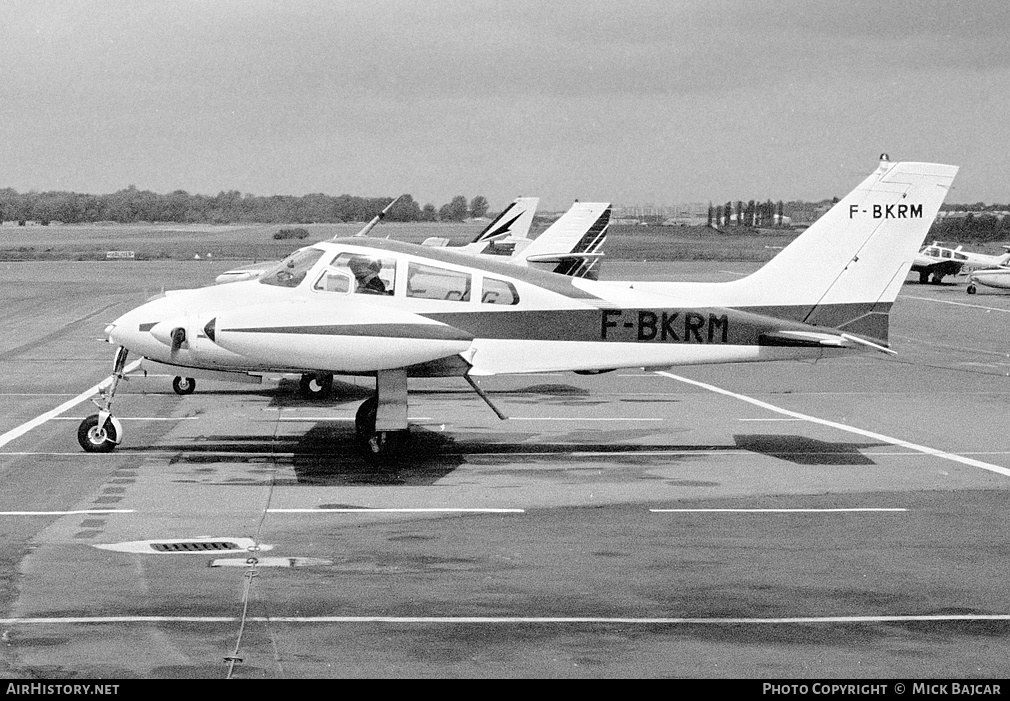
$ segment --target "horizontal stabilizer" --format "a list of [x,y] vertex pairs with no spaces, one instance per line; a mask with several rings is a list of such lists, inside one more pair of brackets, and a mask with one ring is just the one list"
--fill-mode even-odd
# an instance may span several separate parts
[[606,239],[611,217],[611,204],[607,202],[577,202],[572,207],[538,237],[522,252],[521,257],[525,264],[568,276],[595,279],[598,273],[596,267]]
[[604,253],[558,253],[554,254],[545,254],[529,256],[525,256],[526,262],[541,263],[559,263],[567,261],[576,261],[595,260],[603,257]]
[[876,350],[890,354],[897,354],[892,350],[886,347],[849,334],[836,334],[808,331],[782,330],[780,331],[762,333],[760,337],[760,344],[768,346],[844,348],[852,348],[858,346],[870,347]]

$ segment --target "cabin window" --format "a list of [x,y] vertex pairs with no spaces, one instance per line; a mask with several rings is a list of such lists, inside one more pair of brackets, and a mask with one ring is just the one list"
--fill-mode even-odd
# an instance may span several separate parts
[[946,258],[950,258],[952,253],[948,250],[944,249],[942,250],[941,251],[941,257]]
[[926,256],[933,257],[935,258],[940,256],[939,255],[938,249],[934,248],[930,248],[925,251]]
[[396,261],[392,258],[380,258],[366,255],[345,252],[337,255],[314,285],[314,289],[322,291],[380,295],[392,295],[394,291]]
[[417,263],[410,263],[408,267],[407,282],[407,297],[469,302],[471,293],[471,275],[464,273]]
[[293,288],[298,286],[304,279],[306,275],[324,253],[321,249],[310,247],[297,250],[274,267],[264,272],[259,279],[260,283],[269,285]]
[[349,293],[352,288],[352,278],[349,273],[343,272],[328,268],[314,285],[314,289],[320,291],[344,293]]
[[963,254],[955,252],[953,257],[957,260],[966,261],[968,260],[967,256]]
[[486,277],[483,282],[483,287],[481,299],[482,303],[488,304],[507,305],[516,305],[519,301],[519,296],[513,284],[509,282]]

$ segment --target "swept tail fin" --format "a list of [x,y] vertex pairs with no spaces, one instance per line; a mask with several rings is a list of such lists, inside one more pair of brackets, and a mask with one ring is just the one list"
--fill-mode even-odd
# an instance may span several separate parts
[[513,239],[523,239],[527,238],[540,198],[532,197],[519,197],[514,200],[483,230],[473,239],[473,243],[492,240],[496,240],[507,237]]
[[569,276],[596,279],[611,217],[611,202],[575,202],[570,209],[519,253],[519,263]]

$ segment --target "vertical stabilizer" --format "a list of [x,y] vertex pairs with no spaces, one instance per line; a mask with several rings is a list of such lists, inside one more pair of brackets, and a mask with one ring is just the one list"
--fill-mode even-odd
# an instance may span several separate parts
[[764,266],[751,275],[728,284],[732,290],[731,298],[752,305],[809,305],[812,309],[808,321],[815,324],[816,308],[822,305],[893,302],[958,170],[955,166],[927,163],[882,161],[878,169]]
[[540,198],[532,197],[518,197],[511,203],[483,230],[474,238],[473,243],[504,238],[517,239],[527,239]]
[[568,211],[535,239],[520,253],[521,261],[529,266],[571,276],[595,279],[609,227],[611,215],[611,202],[575,202]]

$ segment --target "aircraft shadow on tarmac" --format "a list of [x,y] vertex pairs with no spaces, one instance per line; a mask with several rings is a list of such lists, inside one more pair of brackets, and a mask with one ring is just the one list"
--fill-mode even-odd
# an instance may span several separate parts
[[[187,444],[158,446],[163,450],[176,452],[168,464],[192,468],[192,481],[237,486],[254,486],[272,483],[287,486],[347,486],[351,485],[430,486],[463,465],[492,469],[499,468],[533,470],[545,464],[558,471],[596,465],[639,471],[665,467],[696,460],[698,455],[743,450],[806,466],[875,465],[874,461],[859,451],[883,444],[832,443],[795,435],[735,435],[735,445],[672,445],[668,443],[622,443],[585,440],[594,434],[563,436],[561,442],[531,442],[532,433],[454,435],[415,426],[408,451],[395,462],[375,464],[362,456],[356,445],[353,429],[344,423],[320,422],[299,436],[276,439],[270,435],[208,435]],[[248,464],[243,474],[215,473],[213,465]],[[624,440],[647,438],[649,431],[621,431]],[[276,462],[265,456],[273,451],[279,454]],[[289,465],[292,472],[276,471]]]
[[840,443],[826,442],[803,436],[774,434],[762,435],[758,434],[734,435],[737,448],[802,465],[875,465],[874,461],[860,452],[861,449],[885,446],[881,443],[868,443],[860,444],[848,442]]

